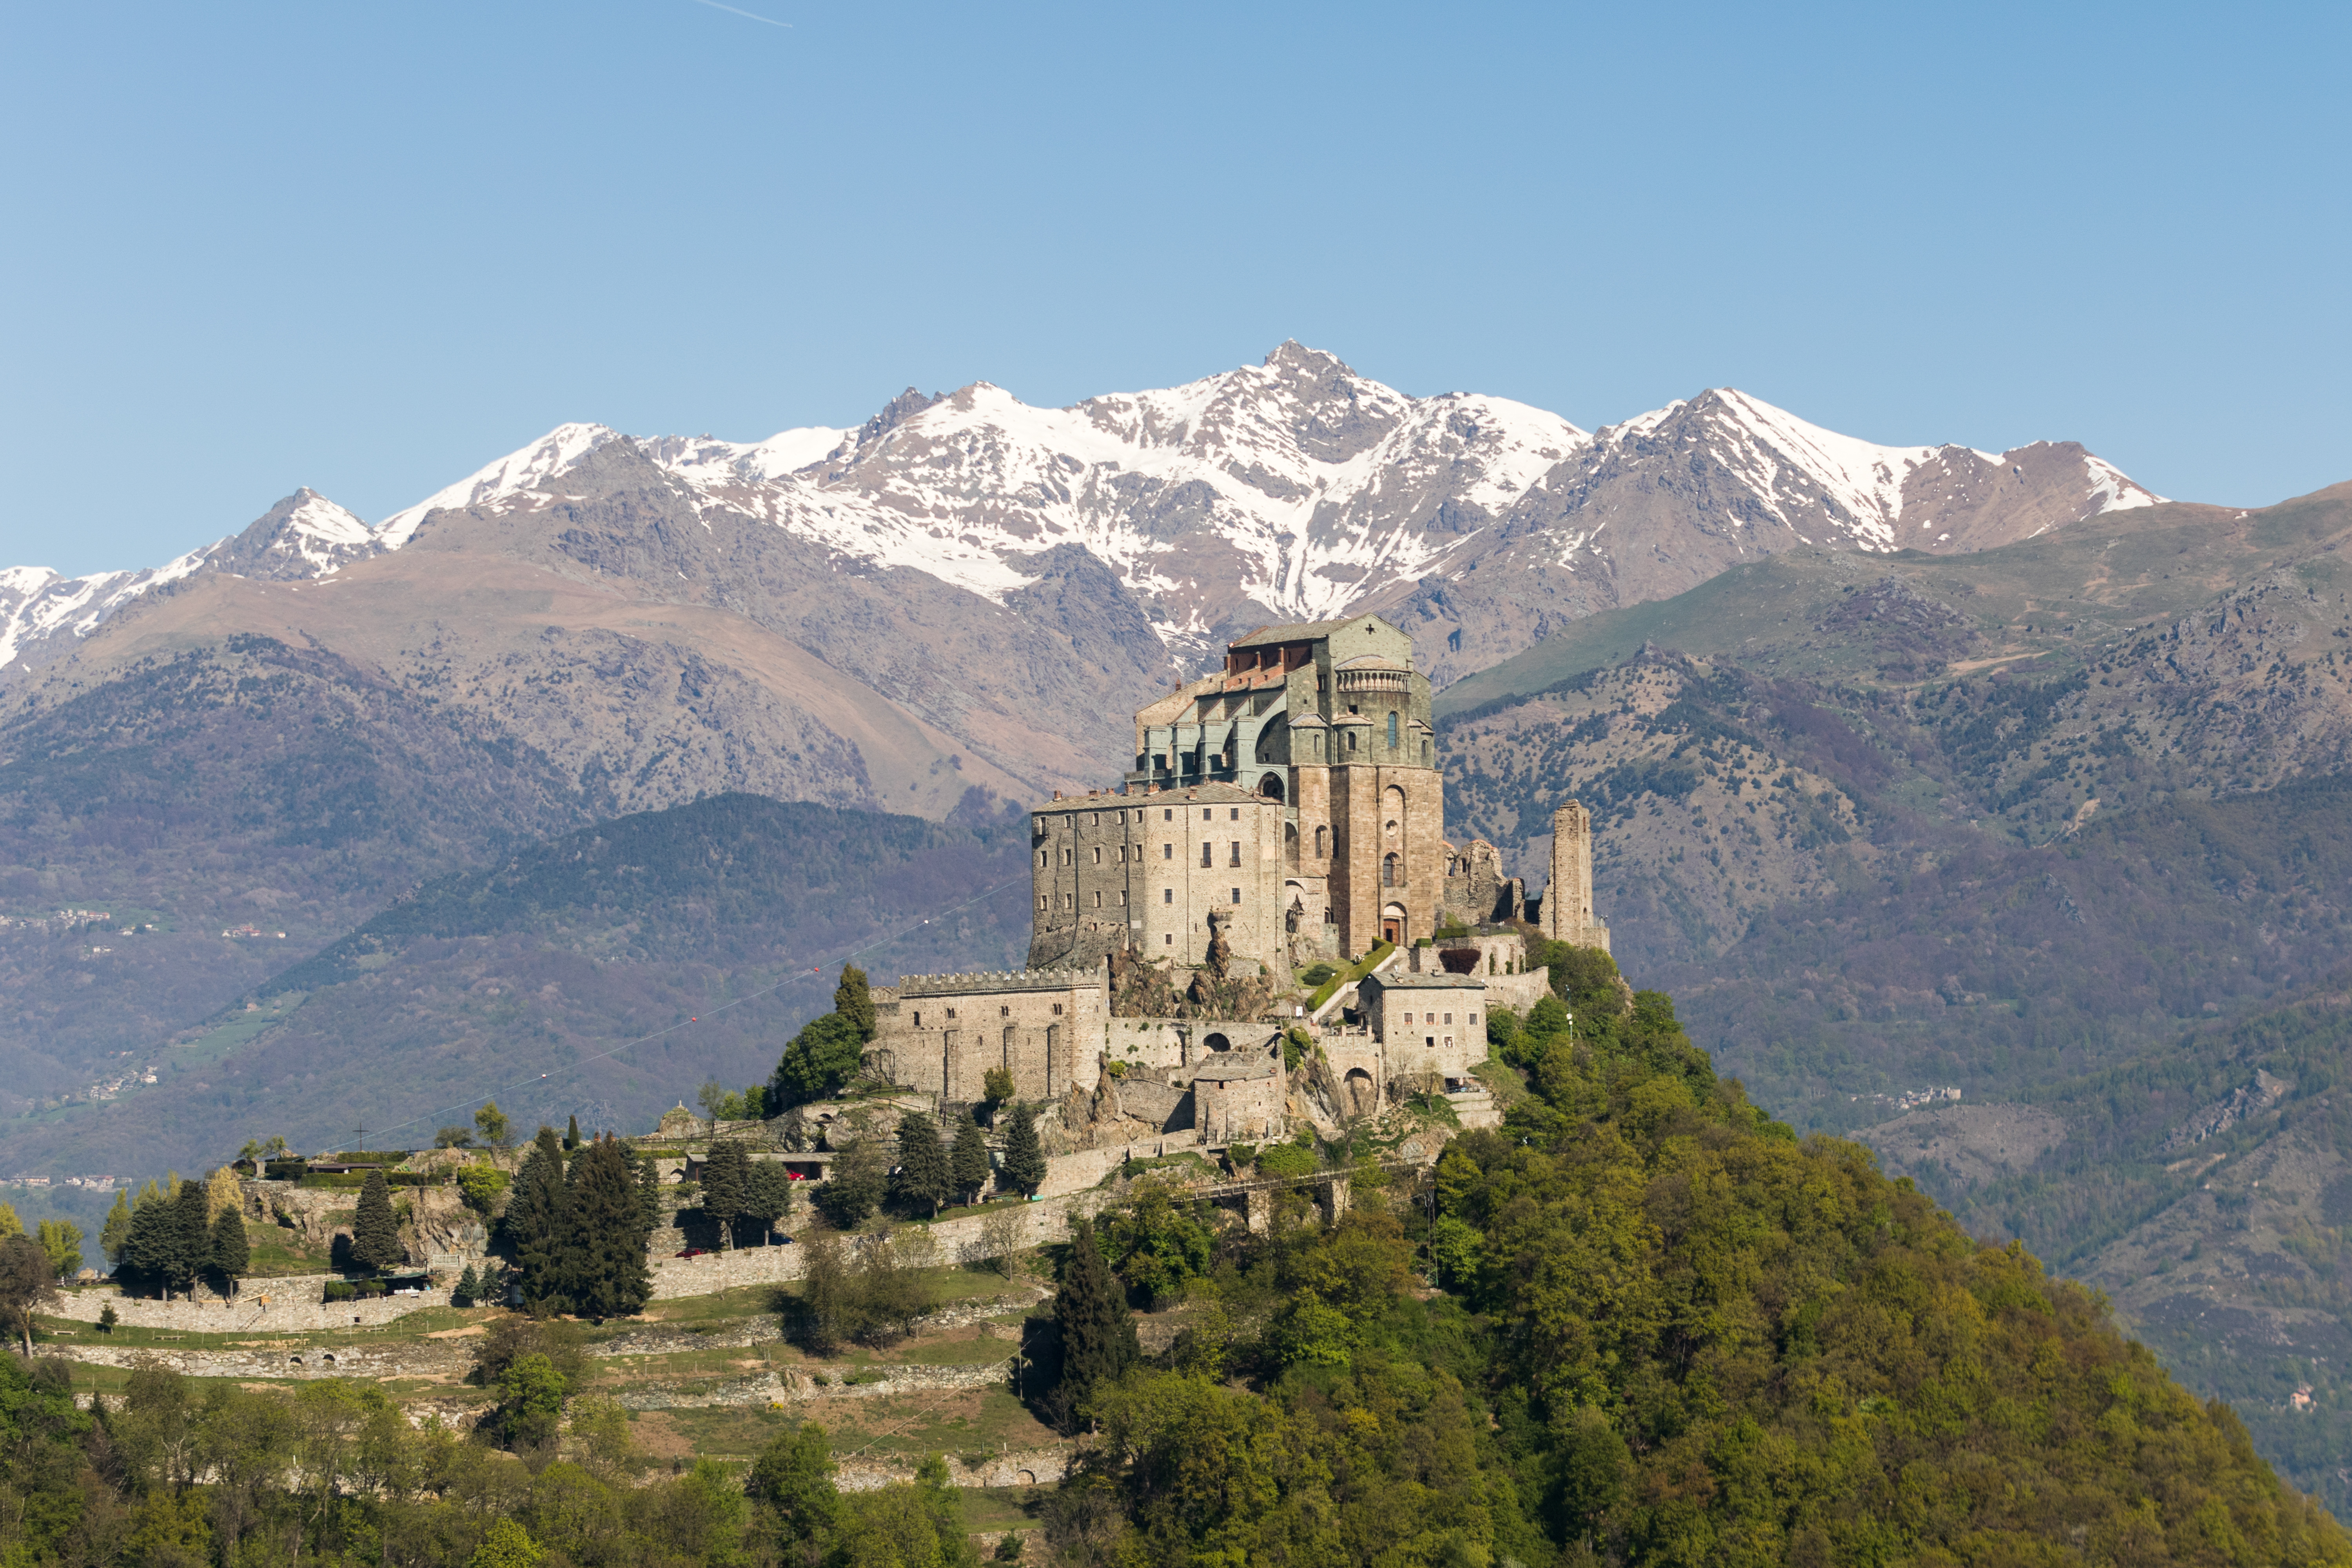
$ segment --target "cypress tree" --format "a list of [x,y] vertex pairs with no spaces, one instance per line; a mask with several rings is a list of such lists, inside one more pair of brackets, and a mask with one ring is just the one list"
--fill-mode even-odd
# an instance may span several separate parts
[[936,1124],[928,1114],[909,1110],[903,1115],[898,1130],[899,1166],[894,1184],[898,1198],[914,1208],[928,1205],[934,1218],[944,1199],[953,1193],[951,1169],[948,1152],[940,1145]]
[[1046,1162],[1037,1132],[1034,1110],[1026,1102],[1015,1101],[1012,1111],[1003,1147],[1003,1179],[1025,1194],[1034,1194],[1043,1184],[1047,1173]]
[[468,1264],[453,1288],[452,1304],[460,1307],[469,1307],[475,1304],[481,1289],[478,1277],[474,1265]]
[[578,1151],[581,1146],[581,1136],[575,1113],[569,1117],[567,1131],[562,1142],[562,1148],[566,1152]]
[[651,1290],[644,1243],[638,1222],[639,1205],[620,1146],[607,1139],[590,1143],[575,1159],[562,1224],[562,1293],[574,1311],[599,1320],[640,1311]]
[[236,1294],[238,1282],[250,1269],[250,1251],[242,1212],[240,1207],[222,1210],[214,1220],[210,1243],[209,1267],[227,1281],[230,1294]]
[[201,1181],[182,1181],[171,1203],[167,1270],[172,1284],[182,1291],[191,1290],[197,1275],[207,1266],[212,1247],[212,1232],[207,1188]]
[[1117,1378],[1140,1357],[1134,1323],[1097,1244],[1089,1220],[1073,1219],[1071,1254],[1055,1298],[1055,1312],[1061,1334],[1062,1370],[1055,1398],[1066,1425],[1072,1425],[1098,1381]]
[[723,1140],[714,1142],[701,1173],[701,1207],[706,1216],[717,1224],[722,1251],[732,1246],[732,1228],[735,1219],[745,1212],[750,1163],[746,1148],[739,1140]]
[[975,1198],[988,1182],[991,1170],[985,1139],[968,1109],[958,1118],[950,1158],[950,1172],[953,1189],[970,1198]]
[[358,1203],[352,1244],[352,1259],[362,1267],[377,1272],[404,1261],[406,1254],[398,1236],[397,1222],[393,1212],[387,1183],[381,1168],[369,1173]]
[[519,1172],[503,1223],[521,1274],[521,1290],[527,1303],[561,1303],[560,1234],[566,1194],[562,1158],[557,1135],[551,1127],[541,1126]]
[[856,1027],[860,1044],[870,1043],[877,1030],[877,1016],[866,973],[856,965],[845,963],[835,994],[835,1010]]
[[140,1283],[168,1286],[173,1235],[173,1208],[151,1180],[137,1200],[125,1230],[118,1269]]

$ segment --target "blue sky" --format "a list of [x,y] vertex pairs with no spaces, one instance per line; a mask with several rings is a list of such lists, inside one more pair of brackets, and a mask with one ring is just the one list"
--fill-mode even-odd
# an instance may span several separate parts
[[1839,430],[1885,442],[2079,440],[2167,495],[2255,505],[2352,478],[2347,140],[2341,79],[2352,7],[824,6],[747,0],[772,26],[697,0],[563,5],[10,6],[0,18],[0,559],[78,572],[151,563],[238,527],[303,483],[375,520],[565,419],[751,439],[793,425],[856,423],[899,389],[990,380],[1036,404],[1181,381],[1248,361],[1297,336],[1411,394],[1474,389],[1545,405],[1589,426],[1727,384]]

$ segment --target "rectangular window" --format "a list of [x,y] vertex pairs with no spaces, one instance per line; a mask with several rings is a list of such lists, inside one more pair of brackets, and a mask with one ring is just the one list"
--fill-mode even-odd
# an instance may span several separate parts
[[1163,889],[1163,904],[1172,904],[1173,892],[1172,888]]
[[921,1012],[916,1011],[913,1016],[914,1019],[914,1026],[919,1028],[921,1026]]
[[1447,1026],[1453,1025],[1453,1016],[1449,1011],[1443,1015],[1442,1022]]
[[1123,889],[1118,892],[1118,902],[1120,907],[1125,907],[1128,902],[1128,892]]
[[1163,844],[1163,859],[1172,859],[1172,843]]
[[1212,808],[1204,807],[1202,810],[1202,821],[1213,820],[1213,812]]
[[1466,1024],[1472,1026],[1475,1026],[1479,1021],[1476,1014],[1471,1013],[1466,1016]]
[[1234,887],[1231,891],[1231,901],[1238,906],[1242,901],[1242,889]]
[[1037,856],[1037,866],[1042,868],[1047,865],[1047,857],[1045,852],[1041,850]]
[[1056,1003],[1052,1005],[1052,1011],[1055,1016],[1061,1016],[1064,1011],[1064,1004]]
[[1163,938],[1163,945],[1172,945],[1173,939],[1171,933],[1164,933]]
[[1093,863],[1098,866],[1102,863],[1102,849],[1097,846],[1093,852]]
[[1240,821],[1240,812],[1238,807],[1234,807],[1230,809],[1230,820],[1234,821]]
[[1010,1010],[1009,1005],[1000,1005],[1000,1017],[1009,1017]]
[[1037,908],[1041,912],[1046,909],[1047,901],[1045,897],[1041,895],[1037,900]]
[[1098,909],[1103,907],[1103,897],[1100,890],[1096,890],[1093,895],[1093,907]]
[[951,1006],[946,1009],[946,1016],[948,1019],[954,1020],[957,1016],[957,1013],[955,1008]]
[[1201,864],[1204,868],[1213,865],[1213,845],[1208,841],[1203,840],[1201,847]]
[[1163,821],[1172,821],[1172,808],[1163,808]]
[[1238,867],[1242,864],[1242,858],[1241,854],[1242,847],[1240,841],[1231,841],[1230,866]]

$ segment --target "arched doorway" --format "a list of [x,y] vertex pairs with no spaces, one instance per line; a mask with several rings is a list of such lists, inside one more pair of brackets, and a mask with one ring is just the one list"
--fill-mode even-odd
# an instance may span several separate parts
[[1228,1037],[1222,1033],[1211,1033],[1203,1039],[1203,1045],[1206,1049],[1214,1052],[1224,1052],[1231,1050],[1231,1043]]
[[1262,797],[1277,802],[1285,801],[1285,786],[1283,777],[1279,773],[1268,772],[1258,780],[1257,792]]
[[1352,1068],[1345,1075],[1342,1085],[1349,1114],[1352,1119],[1370,1115],[1378,1109],[1378,1090],[1370,1075],[1362,1068]]
[[1402,904],[1391,903],[1385,907],[1381,915],[1381,931],[1383,939],[1394,945],[1402,945],[1404,940],[1406,913]]

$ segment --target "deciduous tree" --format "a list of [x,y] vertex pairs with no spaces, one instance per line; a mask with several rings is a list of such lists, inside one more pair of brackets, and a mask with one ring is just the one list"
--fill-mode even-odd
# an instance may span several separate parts
[[20,1340],[26,1358],[31,1358],[33,1318],[40,1308],[56,1304],[59,1298],[50,1260],[37,1242],[18,1233],[0,1241],[0,1317],[5,1317],[6,1330]]
[[786,1166],[781,1161],[761,1160],[751,1163],[743,1209],[744,1216],[761,1223],[762,1246],[767,1245],[775,1227],[791,1211],[795,1185]]

